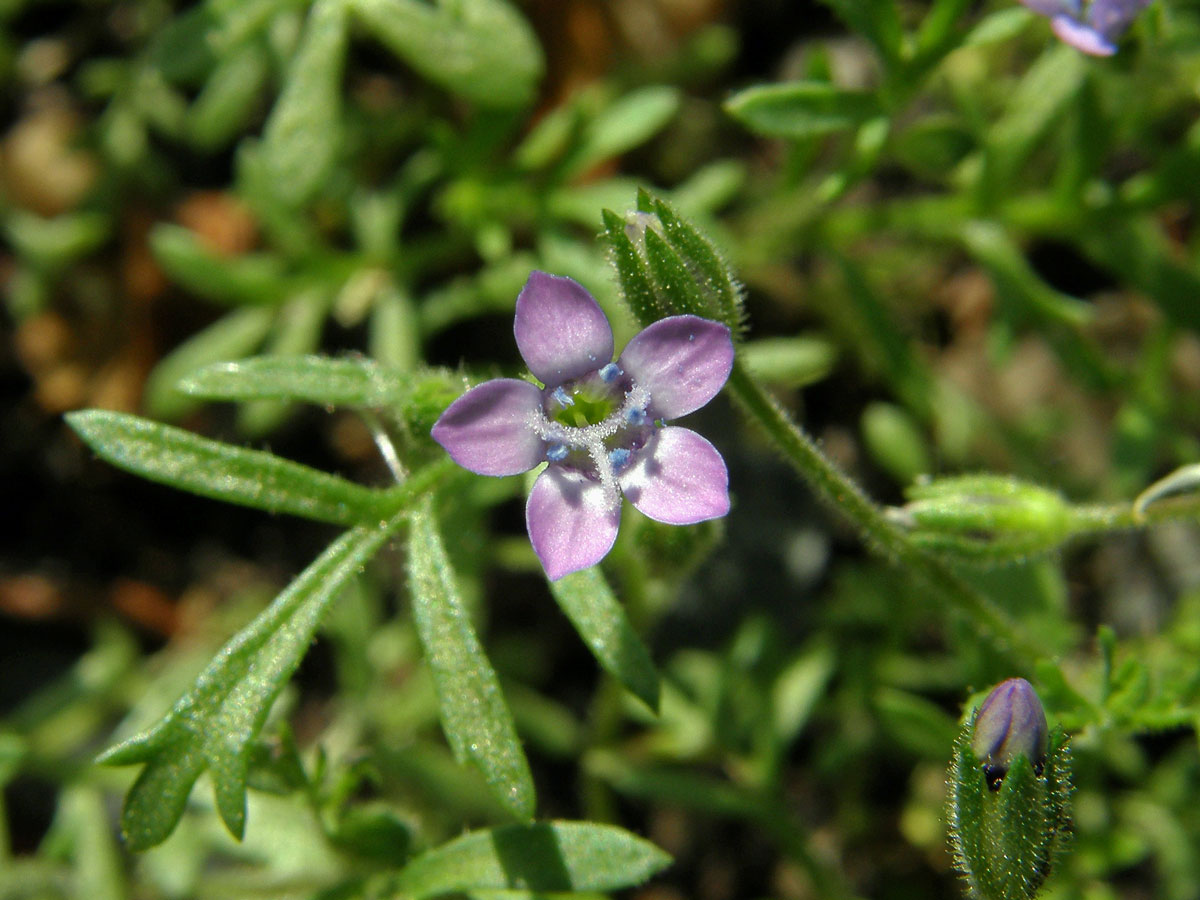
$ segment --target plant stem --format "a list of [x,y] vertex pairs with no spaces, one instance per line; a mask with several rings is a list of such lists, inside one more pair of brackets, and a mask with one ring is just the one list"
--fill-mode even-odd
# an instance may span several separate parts
[[727,386],[736,400],[820,497],[855,525],[875,551],[922,580],[944,601],[966,616],[980,634],[988,638],[999,652],[1025,672],[1031,671],[1035,660],[1050,656],[1049,649],[1022,632],[1011,618],[985,596],[966,583],[943,561],[912,544],[903,530],[887,519],[882,509],[869,498],[855,482],[837,468],[744,367],[736,361]]

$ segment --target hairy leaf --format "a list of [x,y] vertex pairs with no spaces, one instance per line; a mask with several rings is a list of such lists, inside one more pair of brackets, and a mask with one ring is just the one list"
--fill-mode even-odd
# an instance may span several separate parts
[[88,410],[67,414],[66,421],[100,457],[118,467],[155,481],[203,496],[277,513],[287,513],[339,525],[351,525],[378,519],[385,509],[392,509],[388,495],[262,451],[243,448],[204,438],[183,430],[128,414],[99,410]]
[[657,711],[660,691],[659,678],[649,653],[633,628],[608,584],[596,568],[592,567],[572,574],[550,583],[554,598],[602,667],[651,708]]
[[442,725],[451,748],[459,762],[469,761],[481,772],[491,789],[512,813],[521,818],[531,818],[536,803],[532,777],[509,710],[503,698],[496,675],[481,646],[459,596],[456,580],[435,522],[430,499],[413,513],[409,552],[410,581],[416,625],[438,695]]
[[119,765],[146,763],[127,796],[121,819],[124,836],[130,847],[138,851],[158,844],[172,832],[182,815],[191,788],[202,772],[210,771],[219,812],[228,829],[240,839],[244,831],[246,782],[252,746],[277,695],[298,665],[311,642],[324,610],[340,589],[376,553],[406,518],[400,512],[381,525],[360,526],[339,537],[261,614],[226,645],[159,724],[104,753],[100,762]]
[[255,351],[263,342],[275,322],[276,310],[265,307],[247,307],[233,310],[203,330],[193,335],[158,362],[148,377],[144,391],[147,409],[153,415],[174,419],[183,416],[195,406],[196,402],[184,396],[177,387],[179,379],[194,370],[219,360],[237,359]]
[[638,885],[670,864],[671,860],[667,854],[649,842],[613,825],[559,821],[524,825],[511,825],[466,834],[426,853],[411,862],[398,877],[398,888],[404,896],[418,900],[450,893],[484,890],[518,890],[539,892],[610,891]]

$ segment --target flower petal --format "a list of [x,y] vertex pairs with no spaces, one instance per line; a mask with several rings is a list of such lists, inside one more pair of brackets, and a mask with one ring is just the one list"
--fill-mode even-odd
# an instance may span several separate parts
[[643,514],[660,522],[679,525],[694,523],[723,516],[729,512],[728,473],[720,453],[702,436],[686,428],[666,427],[657,432],[648,444],[637,452],[630,466],[618,475],[618,481],[626,498]]
[[1116,46],[1096,30],[1067,16],[1056,16],[1051,23],[1053,32],[1065,43],[1087,54],[1095,56],[1110,56],[1116,53]]
[[545,384],[554,386],[597,370],[612,361],[614,347],[611,328],[602,310],[586,289],[570,278],[534,271],[530,275],[516,302],[514,331],[519,350],[531,373]]
[[531,543],[551,581],[570,573],[598,563],[610,550],[617,536],[621,506],[612,504],[603,486],[578,472],[551,465],[539,476],[527,501],[526,520]]
[[530,425],[530,419],[541,406],[541,390],[531,383],[515,379],[495,379],[472,388],[456,400],[442,413],[432,430],[431,435],[459,465],[479,474],[497,476],[517,474],[532,468],[544,459],[544,444]]
[[618,363],[621,369],[650,394],[650,414],[652,418],[673,419],[691,412],[705,405],[718,393],[730,374],[734,353],[730,331],[724,324],[690,315],[681,315],[659,320],[636,335],[625,348]]
[[1128,28],[1138,14],[1149,4],[1150,0],[1094,0],[1087,12],[1087,24],[1109,44],[1114,44]]

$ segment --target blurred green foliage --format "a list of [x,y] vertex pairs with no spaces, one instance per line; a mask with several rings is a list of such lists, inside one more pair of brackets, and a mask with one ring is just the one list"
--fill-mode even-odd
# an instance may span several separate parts
[[[1194,465],[1200,457],[1199,7],[1160,0],[1144,12],[1113,59],[1093,60],[1055,42],[1044,19],[1006,2],[832,0],[787,16],[772,3],[701,4],[686,27],[652,0],[631,0],[590,19],[583,4],[458,0],[244,0],[32,3],[0,2],[0,74],[11,123],[4,138],[2,274],[18,355],[45,413],[102,403],[105,366],[132,357],[140,406],[71,413],[68,423],[99,456],[139,475],[208,497],[347,529],[317,559],[276,574],[240,580],[209,605],[181,599],[183,625],[152,649],[115,613],[92,617],[88,649],[59,677],[0,716],[0,897],[407,897],[621,891],[651,878],[687,897],[954,897],[960,893],[945,840],[945,771],[964,712],[991,683],[1018,673],[1032,680],[1074,755],[1073,841],[1043,897],[1190,899],[1200,894],[1200,569]],[[521,480],[470,477],[450,465],[427,435],[438,414],[466,385],[513,366],[507,318],[532,268],[575,277],[596,295],[619,331],[670,312],[700,311],[744,331],[730,393],[754,429],[716,409],[707,433],[729,461],[736,508],[725,521],[678,530],[634,517],[603,567],[546,588],[518,524]],[[301,405],[346,411],[383,450],[398,484],[378,488],[381,468],[346,460],[344,478],[243,444],[312,427]],[[49,320],[75,330],[82,385],[59,401],[64,368],[29,349]],[[50,785],[52,822],[38,829],[17,813],[28,784]],[[577,23],[616,61],[597,72],[575,63]],[[316,634],[329,671],[290,681]],[[624,229],[635,210],[658,217],[639,252]],[[73,535],[46,534],[46,559]],[[270,520],[286,536],[303,522]]]

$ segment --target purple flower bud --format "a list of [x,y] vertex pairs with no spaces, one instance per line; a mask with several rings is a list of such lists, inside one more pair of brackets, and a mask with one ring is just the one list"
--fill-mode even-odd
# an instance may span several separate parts
[[975,755],[983,764],[989,785],[995,790],[1013,762],[1020,755],[1024,754],[1036,771],[1040,773],[1047,751],[1048,726],[1043,707],[1031,684],[1023,678],[1011,678],[996,685],[980,706],[975,721],[972,748]]

